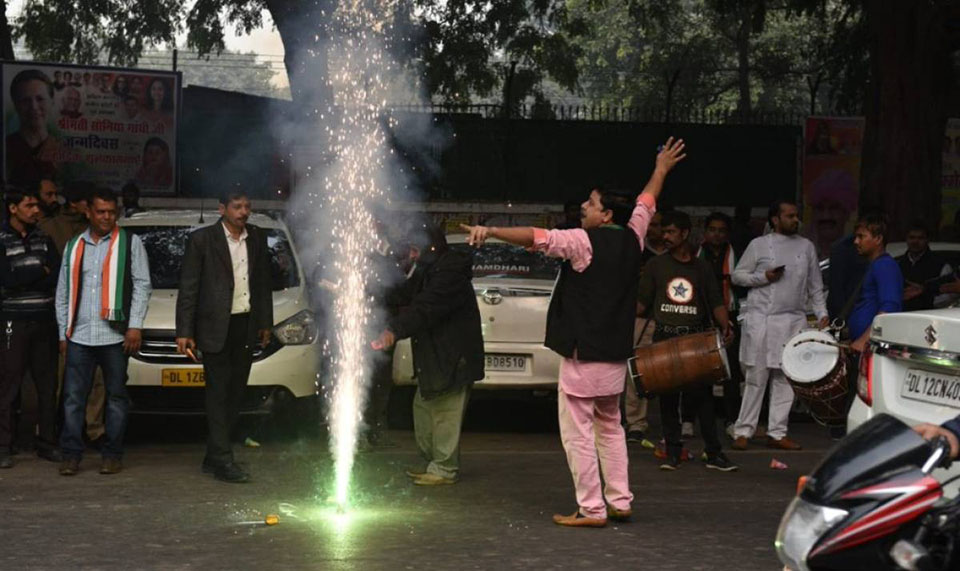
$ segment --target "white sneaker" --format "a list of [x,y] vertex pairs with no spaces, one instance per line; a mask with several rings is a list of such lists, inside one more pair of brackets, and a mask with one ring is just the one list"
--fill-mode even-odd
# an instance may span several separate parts
[[683,422],[681,429],[681,435],[684,437],[694,437],[694,426],[692,422]]

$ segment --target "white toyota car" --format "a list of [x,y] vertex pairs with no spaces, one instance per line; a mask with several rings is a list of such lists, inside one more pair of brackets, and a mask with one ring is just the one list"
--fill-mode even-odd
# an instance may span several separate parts
[[[129,359],[127,388],[131,397],[131,413],[202,414],[204,410],[204,369],[177,352],[175,340],[175,311],[181,263],[189,233],[219,220],[216,213],[181,210],[152,210],[121,219],[120,225],[141,237],[148,256],[153,292],[145,319],[141,350]],[[309,303],[306,284],[289,232],[283,222],[263,214],[254,213],[248,222],[266,230],[269,249],[275,324],[270,345],[255,350],[248,385],[242,397],[241,412],[263,414],[287,410],[286,405],[301,404],[311,409],[316,400],[320,348],[317,342],[317,330]]]
[[[485,378],[473,386],[477,389],[547,390],[556,389],[560,360],[560,356],[544,346],[546,315],[554,285],[560,268],[560,261],[501,241],[490,240],[478,249],[465,243],[466,235],[450,235],[448,240],[452,249],[473,250],[473,285],[480,308],[485,355]],[[414,366],[409,340],[399,342],[394,357],[394,382],[398,385],[415,385]]]

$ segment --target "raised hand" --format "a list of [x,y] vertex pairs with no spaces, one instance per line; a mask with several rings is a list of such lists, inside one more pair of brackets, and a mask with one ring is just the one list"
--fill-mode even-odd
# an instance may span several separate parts
[[674,140],[671,136],[662,147],[656,158],[656,168],[664,173],[668,172],[678,163],[683,160],[686,156],[684,152],[685,146],[683,139]]

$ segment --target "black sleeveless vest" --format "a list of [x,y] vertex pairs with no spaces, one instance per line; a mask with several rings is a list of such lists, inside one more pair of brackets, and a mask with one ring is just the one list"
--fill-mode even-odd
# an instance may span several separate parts
[[575,354],[580,361],[626,361],[633,353],[633,338],[639,280],[641,248],[636,235],[632,230],[609,226],[587,230],[593,250],[591,265],[583,272],[575,272],[568,261],[563,264],[548,310],[545,345],[563,357],[572,358]]

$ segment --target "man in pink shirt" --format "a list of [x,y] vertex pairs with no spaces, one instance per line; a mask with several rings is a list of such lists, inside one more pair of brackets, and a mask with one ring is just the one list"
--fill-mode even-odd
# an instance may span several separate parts
[[[563,357],[559,373],[558,408],[561,437],[574,481],[579,508],[573,515],[554,515],[554,522],[560,525],[584,527],[603,527],[608,519],[625,520],[631,516],[632,494],[629,489],[625,435],[621,426],[619,403],[627,359],[633,355],[634,323],[643,240],[667,174],[685,155],[683,141],[670,138],[658,154],[654,173],[638,198],[617,192],[594,190],[581,207],[582,227],[568,230],[549,230],[527,227],[506,228],[475,226],[462,226],[470,235],[469,243],[478,246],[490,237],[534,249],[565,260],[548,311],[545,345]],[[601,469],[607,485],[601,491]]]

